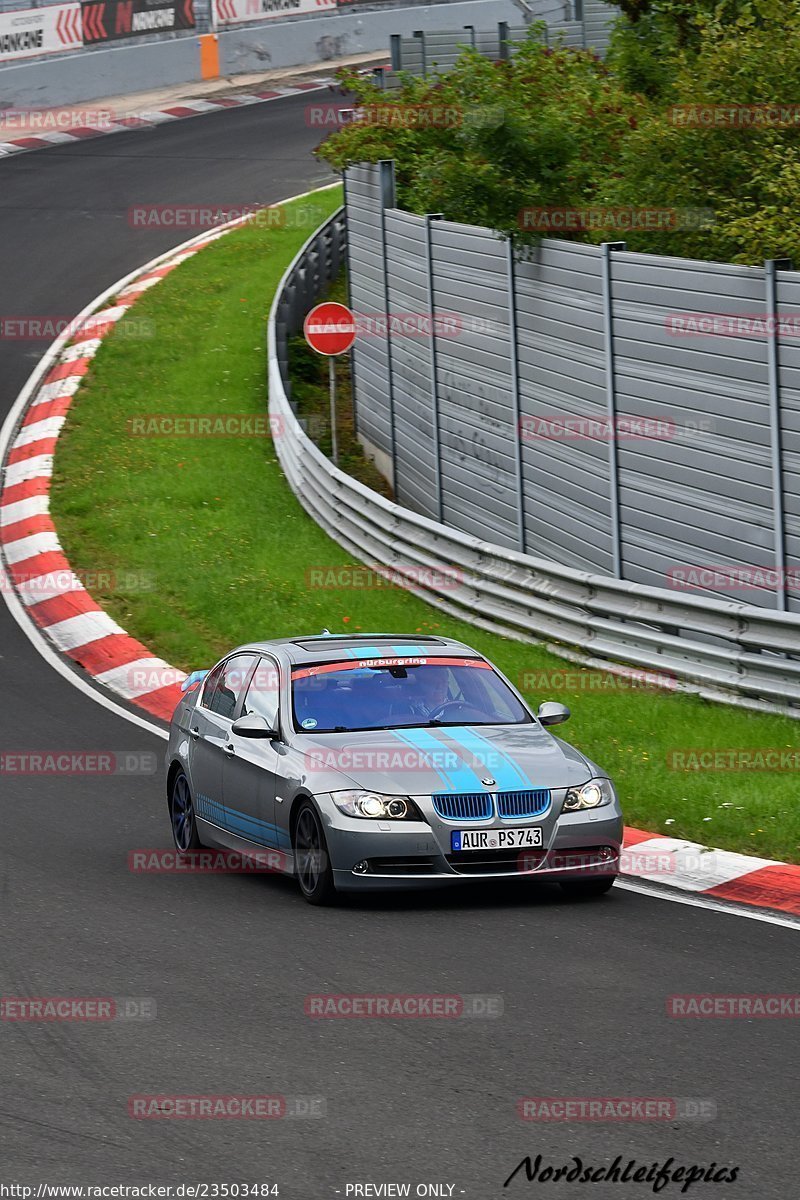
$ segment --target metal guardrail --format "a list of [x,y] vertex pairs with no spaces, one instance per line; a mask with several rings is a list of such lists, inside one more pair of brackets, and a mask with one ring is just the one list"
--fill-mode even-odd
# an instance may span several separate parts
[[[268,325],[269,408],[279,460],[290,486],[304,508],[333,539],[363,563],[398,569],[414,565],[428,570],[429,585],[408,588],[445,612],[486,629],[521,640],[546,642],[551,650],[567,659],[612,670],[615,664],[629,664],[675,677],[682,689],[740,706],[800,716],[800,616],[720,600],[680,596],[667,590],[624,582],[572,569],[487,542],[448,527],[391,502],[332,465],[303,430],[292,409],[287,374],[287,337],[301,329],[304,315],[335,278],[344,257],[347,231],[342,209],[309,239],[287,270],[277,290]],[[450,576],[436,587],[437,569],[450,568]]]

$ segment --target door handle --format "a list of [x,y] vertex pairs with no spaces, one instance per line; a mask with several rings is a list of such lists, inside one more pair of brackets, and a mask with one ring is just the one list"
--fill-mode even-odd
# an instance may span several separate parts
[[235,748],[232,744],[228,744],[225,748],[225,754],[229,757],[234,757],[236,752]]
[[195,739],[199,738],[200,734],[199,728],[195,727],[195,728],[190,729],[190,736]]

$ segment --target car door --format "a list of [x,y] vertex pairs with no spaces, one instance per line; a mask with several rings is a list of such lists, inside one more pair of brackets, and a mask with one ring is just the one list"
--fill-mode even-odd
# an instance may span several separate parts
[[224,802],[224,765],[229,753],[231,738],[230,731],[234,716],[257,660],[255,654],[238,654],[232,656],[217,666],[207,678],[199,701],[190,717],[190,776],[193,787],[195,808],[198,817],[211,822],[224,830],[231,828]]
[[[267,738],[245,738],[231,732],[224,768],[223,794],[231,830],[255,843],[277,849],[287,849],[288,838],[279,831],[275,823],[276,774],[278,763],[278,752],[273,741]],[[278,728],[279,714],[279,671],[277,663],[269,657],[262,657],[251,677],[237,716],[262,716],[272,728]]]

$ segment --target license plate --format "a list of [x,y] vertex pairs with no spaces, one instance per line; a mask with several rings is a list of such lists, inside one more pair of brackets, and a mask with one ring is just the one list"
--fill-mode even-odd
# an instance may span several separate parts
[[451,831],[451,846],[452,852],[543,847],[543,835],[542,826],[512,829],[491,829]]

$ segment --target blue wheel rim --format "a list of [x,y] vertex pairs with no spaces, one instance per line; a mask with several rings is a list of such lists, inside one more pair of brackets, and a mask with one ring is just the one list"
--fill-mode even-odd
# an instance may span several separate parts
[[172,830],[177,850],[184,852],[188,850],[193,839],[194,827],[194,818],[192,802],[186,777],[181,774],[177,778],[173,787],[171,810]]
[[300,815],[295,832],[295,846],[297,858],[297,871],[301,887],[306,894],[314,893],[319,883],[323,868],[322,863],[323,855],[321,831],[317,820],[311,809],[305,808]]

